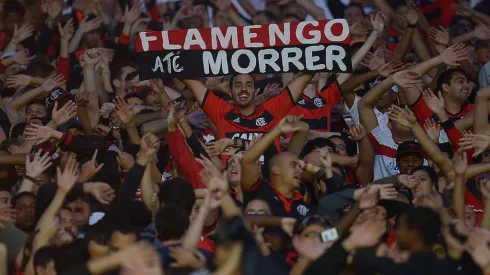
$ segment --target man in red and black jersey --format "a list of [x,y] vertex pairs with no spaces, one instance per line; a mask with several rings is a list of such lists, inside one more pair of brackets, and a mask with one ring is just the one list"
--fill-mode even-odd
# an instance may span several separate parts
[[339,85],[337,82],[333,82],[326,85],[321,91],[317,91],[313,83],[309,84],[305,89],[300,100],[298,101],[296,106],[289,112],[289,115],[296,116],[303,116],[302,120],[308,124],[311,130],[326,132],[330,132],[330,124],[331,112],[341,97],[341,93]]
[[[282,118],[286,116],[300,98],[303,91],[313,78],[313,74],[301,74],[285,87],[281,93],[258,105],[254,104],[255,90],[254,78],[249,74],[241,74],[233,75],[230,81],[230,91],[232,96],[233,104],[222,99],[206,88],[206,86],[200,81],[188,79],[182,80],[191,90],[204,111],[210,118],[217,127],[219,138],[243,139],[251,141],[254,137],[260,134],[270,132]],[[276,140],[276,146],[279,150],[279,140]]]

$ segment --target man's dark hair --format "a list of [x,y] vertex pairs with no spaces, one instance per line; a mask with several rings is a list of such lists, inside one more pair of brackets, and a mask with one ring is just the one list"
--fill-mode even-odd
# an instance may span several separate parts
[[367,16],[366,15],[364,11],[364,8],[362,7],[363,6],[357,3],[351,3],[345,7],[344,12],[344,18],[345,16],[345,10],[352,7],[356,7],[361,10],[361,11],[363,15],[363,16]]
[[458,68],[453,68],[455,69],[450,69],[445,71],[440,74],[437,80],[437,90],[442,91],[442,88],[443,84],[451,85],[451,81],[454,73],[460,73],[464,75],[464,76],[468,78],[464,71]]
[[32,198],[36,199],[36,195],[33,194],[33,193],[26,191],[19,193],[14,197],[12,199],[11,204],[15,207],[16,202],[23,197],[28,196],[32,197]]
[[16,1],[5,1],[4,6],[3,16],[2,20],[6,20],[5,19],[9,13],[15,13],[19,14],[23,17],[25,13],[25,9],[23,5]]
[[24,122],[20,122],[13,127],[11,131],[11,138],[17,138],[23,135],[26,125],[26,123]]
[[52,261],[55,261],[58,252],[58,248],[53,246],[44,246],[37,250],[34,256],[33,261],[35,274],[37,275],[36,268],[36,267],[40,266],[44,268]]
[[140,232],[142,231],[141,228],[133,226],[127,224],[127,225],[117,227],[112,231],[111,235],[115,233],[116,232],[118,232],[122,234],[127,235],[133,234],[136,235],[136,236],[139,241]]
[[112,81],[116,79],[120,79],[123,73],[123,68],[128,66],[133,67],[136,69],[138,67],[134,64],[135,63],[128,60],[121,60],[121,61],[116,63],[112,65],[110,69],[111,73],[110,79],[112,85]]
[[405,217],[406,224],[409,229],[417,230],[420,238],[426,245],[430,247],[436,243],[438,239],[438,235],[440,232],[441,224],[441,220],[439,216],[436,212],[431,209],[424,207],[415,207],[405,212],[402,217]]
[[411,172],[412,176],[416,171],[423,171],[427,173],[428,174],[433,185],[435,185],[437,191],[438,189],[438,177],[436,171],[431,167],[422,165],[414,168]]
[[[237,73],[233,74],[230,78],[229,83],[229,88],[230,90],[233,86],[233,82],[236,76],[240,75],[244,75],[242,74]],[[255,77],[254,79],[253,75],[249,74],[245,74],[251,76],[255,84]]]
[[158,195],[160,203],[165,205],[170,204],[177,204],[182,205],[187,212],[192,212],[192,209],[195,202],[196,198],[193,186],[187,181],[181,178],[175,178],[165,182],[161,185],[160,190]]
[[181,239],[184,234],[187,230],[190,224],[189,217],[189,213],[182,205],[178,204],[167,204],[158,212],[155,218],[155,223],[158,235],[160,241],[176,240]]

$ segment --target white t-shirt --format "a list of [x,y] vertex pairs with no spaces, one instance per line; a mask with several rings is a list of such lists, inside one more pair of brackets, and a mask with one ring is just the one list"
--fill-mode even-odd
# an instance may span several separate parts
[[391,130],[390,132],[388,128],[384,129],[378,126],[368,133],[368,137],[370,138],[373,149],[375,155],[374,168],[374,176],[373,180],[377,180],[394,175],[399,174],[399,170],[396,159],[398,145],[392,137]]
[[[351,108],[349,110],[348,105],[344,103],[345,108],[352,118],[352,121],[356,124],[360,124],[359,120],[359,116],[358,105],[361,98],[362,97],[356,96],[353,104]],[[384,131],[390,131],[388,127],[387,126],[389,119],[388,115],[390,114],[388,113],[384,113],[380,112],[377,108],[374,108],[374,111],[377,118],[379,127]],[[391,131],[390,134],[391,136]]]

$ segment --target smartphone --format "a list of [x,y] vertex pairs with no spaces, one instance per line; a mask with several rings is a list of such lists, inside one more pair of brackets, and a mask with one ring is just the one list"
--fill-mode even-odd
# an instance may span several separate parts
[[451,223],[449,224],[450,230],[450,234],[454,237],[461,243],[465,243],[467,241],[468,237],[463,235],[459,234],[456,229],[456,225],[455,223]]
[[334,226],[334,228],[328,229],[321,232],[321,238],[324,243],[334,241],[338,239],[339,237],[339,235],[337,230]]

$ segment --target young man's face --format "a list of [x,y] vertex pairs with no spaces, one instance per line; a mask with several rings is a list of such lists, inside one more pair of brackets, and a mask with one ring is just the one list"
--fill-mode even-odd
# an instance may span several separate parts
[[255,96],[255,91],[254,80],[252,76],[247,74],[241,74],[235,76],[233,80],[231,89],[232,97],[234,101],[238,106],[243,108],[251,106],[252,103]]
[[8,208],[10,206],[11,198],[11,194],[7,191],[0,191],[0,208]]
[[335,153],[342,156],[347,156],[347,150],[345,142],[339,137],[335,137],[329,139],[331,142],[335,144]]
[[78,199],[68,204],[68,208],[72,209],[73,217],[75,224],[79,227],[81,227],[87,225],[88,223],[91,212],[89,204],[85,201],[81,199]]
[[27,107],[26,112],[26,122],[27,124],[32,123],[39,123],[39,119],[44,118],[47,116],[46,106],[39,104],[32,104]]
[[400,174],[410,174],[412,169],[416,168],[415,167],[423,165],[423,159],[418,155],[405,155],[399,158],[398,157],[397,163],[399,168]]
[[449,97],[453,100],[457,102],[465,102],[467,101],[470,94],[470,92],[469,87],[470,89],[469,83],[466,77],[462,73],[458,72],[454,72],[452,75],[450,85],[444,84],[443,86],[443,90],[448,93]]
[[281,153],[277,162],[275,166],[277,166],[275,170],[273,167],[273,173],[277,173],[280,178],[280,183],[290,188],[295,189],[299,188],[301,184],[301,175],[303,171],[300,166],[298,157],[295,154],[287,153]]
[[136,78],[129,77],[127,76],[134,73],[138,70],[132,66],[126,66],[122,68],[122,73],[119,79],[115,79],[113,82],[114,86],[121,92],[124,92],[124,95],[136,92],[136,88],[134,84],[134,82],[139,80],[139,76],[136,76]]
[[145,98],[145,104],[149,106],[154,107],[160,108],[162,107],[162,103],[160,97],[160,95],[156,92],[152,90],[148,94]]
[[15,226],[24,231],[28,231],[32,229],[34,225],[35,198],[32,196],[26,196],[19,197],[16,201],[15,210],[17,210],[16,221]]
[[234,156],[229,160],[227,168],[227,177],[229,182],[234,186],[236,186],[240,184],[241,176],[241,170],[240,157],[236,156]]
[[60,218],[60,222],[61,228],[62,228],[70,232],[75,236],[79,235],[78,234],[78,228],[73,218],[73,214],[72,211],[65,209],[61,209],[59,213]]

